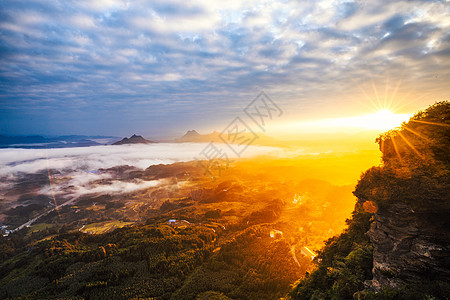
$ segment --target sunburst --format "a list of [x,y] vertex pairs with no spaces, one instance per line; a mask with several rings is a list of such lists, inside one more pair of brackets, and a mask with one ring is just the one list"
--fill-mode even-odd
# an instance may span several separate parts
[[[370,83],[371,90],[370,94],[366,90],[361,87],[361,90],[363,94],[368,101],[369,105],[366,103],[361,103],[374,112],[372,115],[375,116],[373,120],[368,119],[369,123],[374,121],[383,124],[382,128],[386,130],[393,129],[399,126],[408,120],[414,122],[423,123],[431,125],[438,125],[449,126],[449,125],[409,119],[413,115],[407,115],[403,114],[404,118],[397,118],[395,117],[403,115],[396,113],[411,102],[411,98],[415,102],[427,96],[427,94],[423,94],[419,97],[411,97],[411,91],[403,94],[403,96],[399,97],[399,90],[401,86],[402,80],[398,80],[393,89],[390,89],[389,84],[389,79],[386,79],[383,96],[379,91],[372,77]],[[420,133],[406,126],[402,126],[401,129],[397,129],[396,134],[389,132],[387,136],[391,140],[394,151],[399,161],[402,162],[401,151],[399,142],[401,141],[417,155],[420,159],[425,159],[425,156],[417,149],[409,135],[415,136],[426,141],[430,141],[427,137]],[[385,145],[385,141],[381,138],[381,149],[384,150]]]

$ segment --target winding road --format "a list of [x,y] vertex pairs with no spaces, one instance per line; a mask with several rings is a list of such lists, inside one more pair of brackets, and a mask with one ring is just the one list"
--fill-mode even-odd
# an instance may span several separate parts
[[37,216],[32,219],[28,220],[27,222],[12,230],[8,233],[12,233],[20,230],[26,227],[28,227],[30,226],[36,221],[40,218],[46,215],[55,210],[67,205],[71,204],[80,197],[76,197],[74,198],[69,200]]

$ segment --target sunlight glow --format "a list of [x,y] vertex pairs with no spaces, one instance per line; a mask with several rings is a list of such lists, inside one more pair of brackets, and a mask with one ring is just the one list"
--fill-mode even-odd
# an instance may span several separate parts
[[337,127],[346,128],[350,127],[364,129],[372,129],[382,131],[389,130],[401,125],[401,123],[408,120],[412,116],[409,114],[395,114],[388,110],[384,109],[374,113],[361,116],[344,118],[323,120],[323,124],[333,127]]
[[395,114],[388,110],[384,109],[374,113],[360,116],[341,118],[325,119],[314,121],[298,122],[279,124],[277,129],[280,131],[284,130],[288,132],[308,132],[312,133],[321,132],[331,133],[338,132],[348,132],[346,133],[358,132],[364,130],[373,130],[381,133],[381,132],[392,129],[401,125],[403,121],[408,121],[412,114]]
[[363,122],[361,126],[365,128],[375,129],[382,130],[388,130],[400,126],[402,122],[406,121],[412,116],[408,114],[395,114],[389,110],[384,109],[372,114],[361,117]]

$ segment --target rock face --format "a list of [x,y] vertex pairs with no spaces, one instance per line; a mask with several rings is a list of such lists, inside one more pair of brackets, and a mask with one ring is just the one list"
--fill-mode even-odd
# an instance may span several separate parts
[[414,212],[408,204],[393,204],[387,207],[379,209],[374,216],[374,220],[368,233],[374,247],[373,256],[373,279],[366,282],[366,286],[376,291],[386,287],[398,290],[412,285],[417,286],[426,285],[437,280],[443,282],[450,282],[450,246],[448,242],[450,238],[450,228],[449,212],[427,214]]

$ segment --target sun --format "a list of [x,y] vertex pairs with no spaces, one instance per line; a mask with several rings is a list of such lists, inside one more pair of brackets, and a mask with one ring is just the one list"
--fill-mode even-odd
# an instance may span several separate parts
[[377,133],[378,134],[399,127],[413,116],[412,114],[398,113],[411,103],[409,96],[411,94],[400,91],[401,80],[399,80],[395,86],[390,87],[387,80],[384,90],[384,93],[378,89],[373,79],[370,82],[372,91],[359,87],[362,93],[355,102],[367,108],[363,111],[359,110],[359,114],[352,116],[352,108],[350,107],[346,112],[351,116],[345,116],[338,118],[321,118],[305,121],[297,121],[282,123],[273,126],[271,129],[279,135],[289,135],[303,133],[325,133],[329,134],[336,133],[346,133],[351,134],[365,132],[371,132],[367,134]]
[[361,90],[366,99],[366,103],[359,102],[374,112],[361,117],[363,122],[359,126],[363,128],[374,129],[380,131],[386,131],[400,126],[403,122],[407,121],[411,118],[412,114],[399,114],[397,112],[407,105],[405,98],[410,95],[407,93],[402,96],[399,95],[399,91],[402,80],[400,78],[394,86],[390,87],[388,78],[386,81],[384,91],[384,96],[382,90],[378,89],[372,77],[371,84],[372,92],[368,92],[364,88],[360,87]]
[[359,116],[325,120],[323,123],[328,125],[331,128],[354,128],[374,130],[381,132],[388,130],[393,129],[401,125],[403,122],[408,120],[412,116],[409,114],[397,114],[388,109],[382,109],[374,113]]
[[386,116],[390,116],[395,113],[393,113],[393,112],[388,109],[383,109],[378,111],[374,114],[381,116],[380,117]]
[[367,130],[381,133],[400,126],[403,122],[407,121],[411,118],[412,114],[397,114],[388,109],[382,109],[372,113],[350,117],[326,119],[322,119],[314,121],[304,122],[296,122],[279,125],[279,130],[283,129],[284,131],[295,132],[322,132],[326,133],[341,132],[346,132],[353,133]]
[[409,114],[396,114],[388,109],[383,109],[374,113],[359,117],[358,116],[358,121],[360,121],[360,127],[378,130],[383,131],[395,128],[399,126],[404,122],[408,120],[412,116]]

